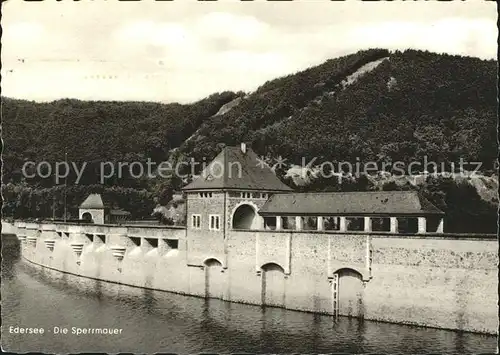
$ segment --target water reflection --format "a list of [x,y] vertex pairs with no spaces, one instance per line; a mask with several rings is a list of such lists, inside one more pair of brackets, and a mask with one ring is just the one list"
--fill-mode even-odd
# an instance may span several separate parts
[[19,261],[18,247],[12,245],[4,249],[2,288],[3,305],[2,310],[4,329],[12,325],[51,328],[55,326],[68,327],[109,327],[124,328],[120,336],[93,335],[84,337],[69,334],[64,336],[49,334],[39,337],[30,337],[3,333],[3,345],[5,349],[16,352],[39,351],[51,353],[70,352],[115,352],[232,353],[461,353],[493,353],[496,349],[496,337],[365,321],[340,317],[336,320],[328,316],[224,302],[213,299],[204,299],[130,287],[81,278],[45,269],[37,269]]

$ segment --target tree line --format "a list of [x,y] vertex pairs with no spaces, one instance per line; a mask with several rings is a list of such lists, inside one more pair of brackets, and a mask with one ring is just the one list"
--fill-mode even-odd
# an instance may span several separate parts
[[[73,210],[91,192],[101,192],[109,195],[137,218],[149,217],[155,204],[168,204],[172,191],[181,188],[186,182],[174,176],[166,179],[135,178],[129,175],[111,178],[100,184],[99,170],[102,162],[145,162],[149,159],[157,163],[168,160],[174,165],[191,159],[209,161],[225,146],[247,142],[260,155],[271,157],[283,156],[291,163],[300,163],[302,158],[336,162],[372,161],[376,164],[428,160],[446,164],[460,161],[481,162],[483,174],[490,175],[496,171],[497,148],[496,131],[497,120],[496,61],[411,50],[390,52],[384,49],[372,49],[326,61],[321,65],[266,82],[253,93],[222,92],[193,103],[183,105],[175,103],[82,101],[66,99],[43,103],[6,98],[2,98],[3,178],[4,214],[21,217],[50,216],[61,212],[61,184],[56,185],[54,179],[37,177],[30,179],[24,177],[21,169],[26,161],[53,163],[68,160],[77,164],[87,163],[85,172],[77,186],[74,172],[67,177],[67,200]],[[472,228],[493,231],[493,213],[498,201],[483,201],[470,185],[440,179],[426,182],[422,191],[439,207],[445,209],[457,230],[468,231]],[[370,189],[369,179],[361,179],[338,186],[331,179],[296,188],[305,190]],[[380,60],[378,66],[348,84],[345,79],[367,64]],[[226,114],[216,115],[220,108],[229,103],[235,103]],[[475,221],[476,227],[463,225],[466,220]],[[281,178],[291,185],[284,177],[284,172],[278,172]],[[385,188],[397,188],[390,184]]]

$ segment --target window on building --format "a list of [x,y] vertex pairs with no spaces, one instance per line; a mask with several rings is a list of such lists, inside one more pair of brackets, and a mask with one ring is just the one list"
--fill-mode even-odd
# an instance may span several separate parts
[[220,216],[218,215],[210,215],[210,220],[209,229],[212,230],[220,230]]
[[296,223],[295,217],[287,216],[281,217],[282,219],[282,229],[288,230],[290,229],[294,229],[295,227],[295,221]]
[[273,217],[264,217],[264,228],[267,230],[275,230],[276,228],[276,217],[272,216]]
[[249,199],[247,198],[252,198],[253,196],[253,194],[249,192],[242,192],[241,194],[240,192],[240,197],[242,198]]
[[201,227],[201,215],[197,214],[193,214],[192,217],[192,227],[196,229],[200,229]]
[[364,227],[364,218],[362,217],[347,217],[346,220],[346,226],[348,231],[363,231]]
[[340,230],[340,217],[335,217],[337,216],[333,217],[324,217],[324,229],[327,230]]
[[199,197],[204,198],[209,198],[213,197],[213,193],[211,192],[201,192],[203,193],[199,193]]
[[403,218],[398,218],[398,229],[400,233],[416,233],[418,230],[418,218],[412,217],[401,217]]
[[317,230],[317,217],[314,217],[308,216],[304,218],[303,229],[306,230]]
[[390,222],[390,218],[386,217],[372,217],[371,220],[371,229],[372,231],[376,231],[389,232],[391,226]]

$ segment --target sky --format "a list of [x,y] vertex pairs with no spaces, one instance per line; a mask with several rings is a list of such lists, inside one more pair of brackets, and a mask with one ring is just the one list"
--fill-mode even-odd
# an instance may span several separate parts
[[268,80],[299,71],[327,60],[368,48],[406,49],[412,48],[491,59],[496,58],[497,48],[496,5],[493,1],[475,0],[443,2],[426,1],[364,2],[353,0],[334,2],[323,0],[300,0],[281,2],[222,0],[211,2],[199,2],[192,0],[121,2],[116,0],[27,2],[20,0],[9,0],[3,3],[2,28],[2,96],[41,101],[48,101],[64,98],[75,98],[85,100],[135,100],[190,103],[214,93],[229,90],[253,91]]

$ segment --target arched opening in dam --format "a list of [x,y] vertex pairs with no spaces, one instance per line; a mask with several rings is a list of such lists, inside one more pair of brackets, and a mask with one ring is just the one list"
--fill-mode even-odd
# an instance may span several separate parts
[[[91,341],[81,341],[82,337],[68,336],[62,341],[61,335],[49,333],[41,337],[25,337],[21,343],[18,334],[12,334],[7,331],[2,334],[2,345],[14,353],[34,352],[43,347],[47,353],[65,353],[69,347],[75,353],[85,352],[170,353],[329,353],[334,352],[371,353],[420,353],[431,352],[445,354],[476,353],[494,353],[497,347],[496,336],[377,322],[366,321],[361,324],[359,320],[340,317],[334,323],[330,316],[292,311],[270,307],[264,310],[257,306],[217,301],[207,302],[196,297],[143,289],[88,279],[37,267],[21,259],[20,251],[21,243],[14,235],[8,236],[2,235],[2,307],[16,311],[3,313],[3,320],[7,327],[18,324],[19,319],[31,320],[32,324],[51,330],[69,315],[78,320],[75,326],[90,324],[99,327],[119,326],[123,328],[123,333],[111,336],[93,336]],[[37,307],[33,307],[33,299],[38,299]],[[148,334],[148,341],[144,343],[144,334]],[[286,321],[275,321],[285,316]],[[108,322],[112,318],[116,323]]]
[[224,287],[225,283],[222,263],[218,260],[214,258],[210,258],[204,262],[205,280],[205,298],[213,298],[224,299]]
[[246,204],[242,204],[234,210],[232,221],[232,225],[233,229],[255,229],[259,228],[259,217],[256,212],[253,206]]
[[334,302],[337,302],[338,314],[344,316],[362,318],[364,317],[364,309],[363,304],[364,286],[361,274],[356,270],[348,268],[343,268],[336,271],[337,289]]
[[90,222],[89,223],[93,221],[93,217],[91,213],[90,212],[86,212],[82,214],[81,219],[86,222]]
[[262,275],[261,273],[262,281],[262,304],[265,306],[285,307],[285,274],[284,270],[280,265],[273,263],[269,263],[262,266]]

